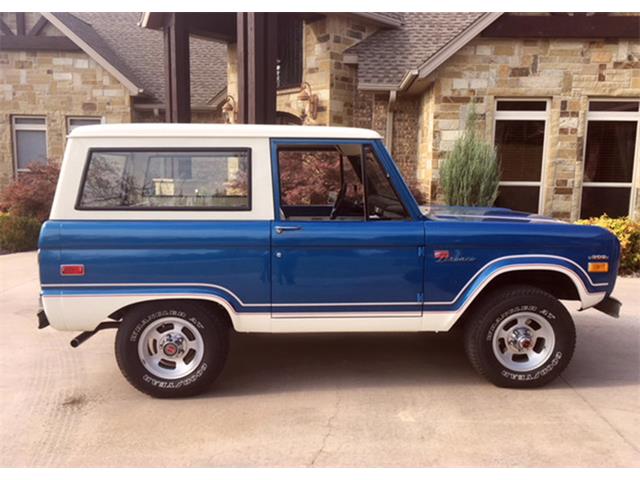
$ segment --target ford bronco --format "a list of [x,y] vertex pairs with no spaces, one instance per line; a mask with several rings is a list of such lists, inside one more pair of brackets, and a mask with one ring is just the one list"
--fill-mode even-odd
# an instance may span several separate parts
[[82,332],[71,341],[74,348],[102,329],[117,328],[115,350],[118,365],[132,386],[156,397],[190,396],[204,390],[221,372],[228,352],[229,332],[446,332],[456,326],[463,327],[465,350],[474,369],[500,387],[538,387],[552,380],[567,366],[573,354],[576,336],[573,320],[561,300],[576,301],[581,309],[593,307],[616,317],[621,304],[612,297],[619,261],[619,243],[611,233],[598,227],[578,226],[539,216],[500,208],[419,208],[377,132],[350,128],[247,125],[133,125],[88,126],[75,129],[69,137],[50,218],[42,227],[39,248],[42,311],[38,314],[39,326]]

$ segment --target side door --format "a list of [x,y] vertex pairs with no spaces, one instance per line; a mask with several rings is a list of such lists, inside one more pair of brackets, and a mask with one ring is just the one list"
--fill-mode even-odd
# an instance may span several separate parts
[[365,141],[273,140],[272,146],[275,204],[275,218],[272,231],[272,317],[321,317],[422,316],[424,231],[422,220],[404,204],[380,158],[385,152],[381,144]]

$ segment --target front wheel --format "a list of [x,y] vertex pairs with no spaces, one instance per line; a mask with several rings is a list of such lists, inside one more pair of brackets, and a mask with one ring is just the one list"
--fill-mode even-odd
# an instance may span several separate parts
[[138,306],[126,314],[116,336],[115,352],[118,364],[125,378],[137,389],[152,396],[161,398],[190,396],[201,392],[209,386],[221,372],[227,356],[228,348],[228,330],[223,318],[217,318],[215,311],[207,309],[194,302],[157,302]]
[[479,373],[496,385],[502,387],[528,388],[541,386],[555,379],[568,364],[574,352],[576,336],[574,324],[568,311],[555,297],[538,288],[523,286],[503,288],[484,298],[473,310],[465,325],[465,349],[472,365]]

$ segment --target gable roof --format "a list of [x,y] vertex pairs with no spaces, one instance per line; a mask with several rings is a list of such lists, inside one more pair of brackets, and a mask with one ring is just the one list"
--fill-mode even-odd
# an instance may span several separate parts
[[429,66],[428,62],[432,59],[437,60],[437,66],[467,43],[498,17],[500,13],[440,13],[417,12],[403,14],[403,27],[386,30],[380,30],[350,49],[348,53],[356,53],[358,60],[358,89],[376,89],[395,90],[400,89],[404,79],[412,73],[417,74],[419,70]]
[[110,72],[122,83],[128,88],[132,95],[136,95],[143,92],[143,87],[131,70],[91,25],[85,22],[79,18],[67,12],[53,13],[47,13],[43,12],[43,16],[54,26],[73,41],[99,64]]
[[[165,95],[164,44],[162,32],[139,27],[140,13],[124,12],[95,13],[91,12],[81,13],[58,13],[44,14],[52,23],[73,40],[89,55],[111,73],[129,89],[132,95],[143,95],[148,102],[163,104]],[[190,41],[191,71],[191,103],[195,106],[207,106],[212,98],[226,88],[227,80],[227,60],[226,45],[218,42],[191,37]]]

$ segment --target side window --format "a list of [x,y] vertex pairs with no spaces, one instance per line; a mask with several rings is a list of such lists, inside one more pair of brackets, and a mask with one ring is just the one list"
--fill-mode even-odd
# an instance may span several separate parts
[[111,151],[93,151],[90,155],[80,196],[77,205],[77,209],[102,209],[161,210],[181,209],[232,210],[250,210],[250,158],[248,149],[228,150],[168,151],[157,150]]
[[343,220],[360,221],[364,220],[364,190],[360,175],[361,155],[360,145],[291,145],[293,146],[278,146],[278,160],[280,180],[280,192],[281,218],[291,220]]
[[295,87],[299,88],[302,83],[303,59],[303,47],[304,43],[303,36],[303,20],[296,15],[291,15],[281,14],[278,19],[277,50],[276,82],[279,89]]
[[380,163],[373,149],[368,144],[364,148],[364,155],[366,186],[366,190],[367,220],[402,220],[410,218],[402,202],[394,189],[389,176]]
[[359,144],[338,144],[334,145],[279,145],[278,150],[278,160],[280,180],[280,194],[281,216],[283,220],[299,221],[304,220],[329,221],[335,220],[366,221],[402,220],[410,218],[388,176],[371,146]]

